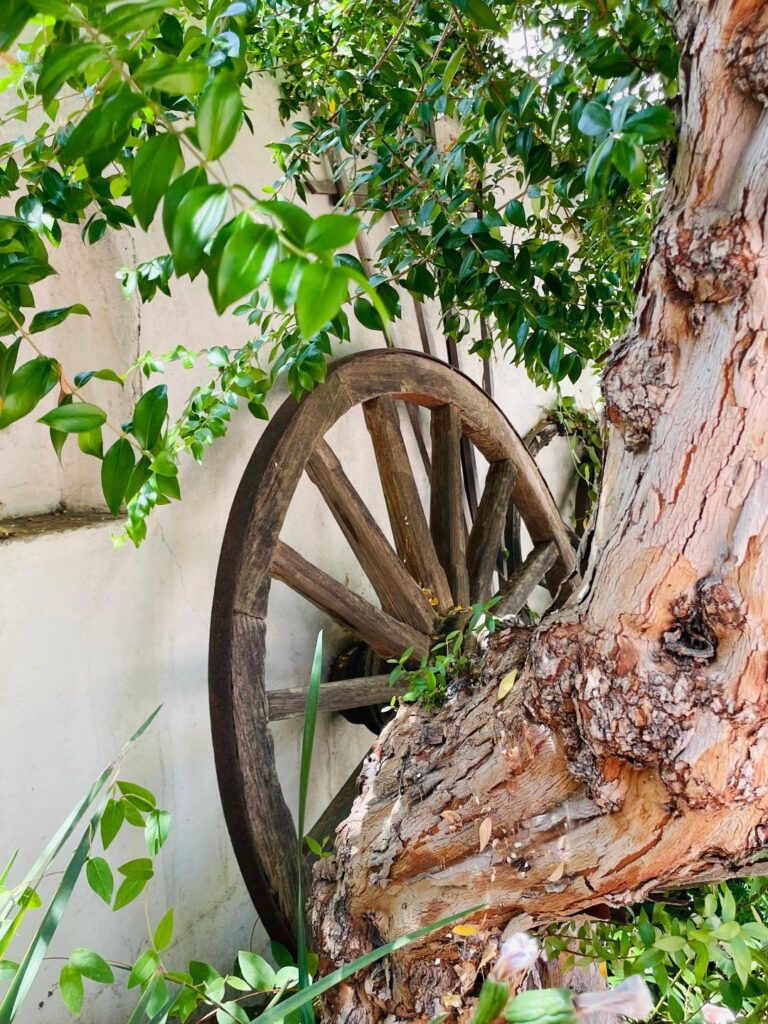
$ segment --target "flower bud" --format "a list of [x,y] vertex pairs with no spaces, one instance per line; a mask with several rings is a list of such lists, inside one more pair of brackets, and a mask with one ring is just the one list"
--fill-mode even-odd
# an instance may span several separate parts
[[540,952],[539,942],[526,932],[512,934],[503,944],[492,972],[493,976],[499,980],[503,980],[518,972],[528,970],[536,961]]
[[701,1008],[701,1015],[706,1024],[731,1024],[736,1020],[736,1016],[731,1010],[724,1006],[710,1003],[704,1003]]
[[640,1020],[646,1019],[652,1012],[654,1004],[649,988],[641,976],[632,975],[613,988],[605,991],[581,993],[575,996],[575,1002],[578,1014],[582,1016],[599,1012],[603,1012],[621,1015]]

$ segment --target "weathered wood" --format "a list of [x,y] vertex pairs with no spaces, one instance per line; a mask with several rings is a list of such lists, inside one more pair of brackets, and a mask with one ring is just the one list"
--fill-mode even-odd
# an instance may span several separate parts
[[[268,727],[268,714],[263,685],[266,625],[264,620],[236,611],[228,624],[227,648],[229,661],[225,666],[211,666],[212,673],[227,669],[242,684],[230,689],[211,687],[210,706],[216,763],[225,816],[241,872],[265,927],[274,938],[289,943],[296,941],[294,931],[297,871],[295,857],[286,855],[286,850],[295,849],[297,839],[292,817],[284,799],[276,770],[272,736]],[[223,636],[212,636],[212,650],[221,649]],[[260,852],[257,858],[248,855],[254,848]]]
[[360,597],[304,558],[281,540],[276,546],[273,562],[273,576],[329,614],[339,624],[367,644],[383,658],[398,657],[411,646],[419,657],[429,652],[430,644],[428,636],[397,620]]
[[[322,683],[319,691],[318,710],[326,712],[339,711],[362,707],[378,703],[385,704],[394,696],[405,692],[404,684],[390,686],[389,675],[377,675]],[[306,709],[307,687],[293,687],[266,692],[269,721],[281,720],[303,716]]]
[[340,462],[328,444],[321,439],[307,465],[307,472],[313,483],[317,486],[379,598],[383,610],[399,620],[428,635],[437,623],[435,613],[422,589],[405,568],[345,473]]
[[533,543],[553,538],[557,544],[560,558],[548,577],[548,584],[556,588],[575,568],[575,558],[570,537],[552,496],[532,457],[499,408],[480,388],[461,373],[420,353],[380,350],[349,359],[339,366],[338,375],[351,402],[364,402],[384,394],[429,407],[451,403],[461,410],[462,430],[490,463],[506,458],[516,465],[518,472],[512,499],[521,514]]
[[446,611],[453,605],[453,599],[446,575],[438,559],[401,431],[397,407],[389,397],[381,397],[365,403],[363,407],[367,426],[372,440],[396,549],[406,568],[416,581],[436,598],[440,609]]
[[[470,522],[474,522],[478,507],[478,481],[476,457],[474,448],[470,440],[466,435],[462,434],[460,440],[460,460],[465,494],[469,512]],[[458,347],[454,338],[450,337],[446,340],[447,353],[449,365],[460,371],[460,360]]]
[[[315,445],[351,407],[374,399],[389,407],[390,418],[379,433],[379,455],[388,465],[393,444],[403,455],[393,463],[405,468],[422,532],[417,531],[422,560],[431,566],[446,610],[452,602],[445,575],[436,556],[401,435],[392,396],[429,409],[450,402],[460,407],[463,429],[488,460],[510,459],[520,470],[513,494],[534,540],[555,540],[559,556],[551,577],[558,583],[575,563],[569,540],[550,494],[517,434],[497,407],[469,379],[437,360],[413,351],[379,350],[356,354],[331,366],[325,384],[298,403],[288,398],[266,426],[238,488],[228,522],[218,567],[211,620],[209,683],[216,767],[227,823],[239,863],[260,916],[273,936],[292,944],[295,925],[295,892],[288,894],[294,883],[253,824],[261,818],[284,839],[290,820],[279,787],[271,744],[259,738],[260,731],[268,735],[263,644],[241,644],[240,635],[267,617],[273,558],[287,510]],[[388,651],[399,654],[417,634],[419,650],[426,650],[427,637],[401,624],[331,581],[331,596],[348,612],[350,603],[368,624],[371,610],[380,636],[385,632],[390,639]],[[313,582],[313,593],[320,606],[327,606],[327,576]],[[397,500],[395,475],[389,489],[389,501]]]
[[493,573],[502,544],[503,534],[517,471],[514,465],[506,459],[490,464],[476,518],[467,543],[467,562],[471,602],[486,601],[491,595]]
[[518,614],[525,606],[531,593],[538,586],[557,559],[557,550],[552,542],[543,542],[534,546],[519,568],[512,573],[499,589],[500,601],[493,607],[493,614],[500,617]]
[[460,446],[461,440],[461,417],[457,406],[447,404],[433,410],[431,423],[433,480],[430,505],[430,528],[438,558],[445,572],[456,604],[465,606],[469,604],[470,591],[466,555],[466,523],[464,513]]

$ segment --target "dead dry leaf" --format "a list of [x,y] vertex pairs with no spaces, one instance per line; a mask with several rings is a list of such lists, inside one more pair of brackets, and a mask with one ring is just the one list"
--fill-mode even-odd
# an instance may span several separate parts
[[465,924],[459,924],[452,929],[454,935],[465,937],[472,936],[478,933],[479,929],[477,926]]
[[457,811],[448,809],[440,812],[440,816],[446,820],[452,823],[459,824],[461,823],[461,815]]
[[481,853],[488,844],[491,838],[493,824],[491,817],[487,817],[479,824],[479,849]]
[[562,877],[564,873],[565,866],[565,862],[561,861],[549,877],[548,881],[554,882],[559,881]]
[[497,700],[503,699],[510,691],[515,683],[518,672],[517,668],[513,669],[503,677],[500,683],[497,696]]

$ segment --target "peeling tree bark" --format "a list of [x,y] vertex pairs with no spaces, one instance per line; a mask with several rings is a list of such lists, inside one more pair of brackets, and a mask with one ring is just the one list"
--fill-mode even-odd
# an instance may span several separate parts
[[[441,934],[333,992],[326,1008],[336,1021],[427,1019],[440,1010],[444,994],[470,992],[476,970],[505,928],[580,914],[599,904],[633,903],[655,888],[734,874],[764,846],[768,817],[768,480],[768,107],[768,9],[762,0],[681,0],[676,21],[682,48],[683,120],[675,169],[643,276],[633,326],[612,354],[603,380],[610,434],[601,497],[584,585],[559,612],[548,618],[532,636],[512,630],[488,651],[475,677],[436,714],[405,707],[385,731],[364,770],[361,795],[338,833],[335,858],[317,866],[313,915],[318,942],[327,963],[345,961],[412,928],[480,902],[479,934],[460,941]],[[498,680],[514,664],[522,665],[519,680],[510,696],[497,702]]]

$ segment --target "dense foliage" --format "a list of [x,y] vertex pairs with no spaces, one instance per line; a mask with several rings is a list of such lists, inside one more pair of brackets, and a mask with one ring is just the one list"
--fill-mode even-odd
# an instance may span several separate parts
[[[525,365],[536,381],[574,380],[624,327],[664,173],[662,148],[674,134],[676,56],[665,0],[596,0],[542,4],[469,0],[384,4],[363,0],[308,4],[279,0],[190,0],[107,3],[103,0],[6,0],[0,32],[0,49],[12,53],[1,87],[9,101],[0,153],[0,191],[15,211],[0,218],[0,426],[35,414],[59,453],[72,434],[85,454],[101,459],[104,496],[114,515],[127,503],[127,535],[139,544],[153,506],[179,499],[178,460],[185,451],[199,461],[242,402],[259,418],[267,417],[263,398],[281,373],[297,397],[323,379],[327,356],[350,335],[349,315],[374,330],[399,317],[401,302],[436,297],[446,336],[486,355],[494,345]],[[131,367],[84,368],[70,380],[47,351],[42,333],[87,310],[80,303],[35,312],[35,284],[54,272],[63,224],[79,224],[85,244],[96,245],[108,230],[145,230],[161,219],[169,251],[122,272],[123,290],[149,301],[180,277],[204,275],[216,311],[243,316],[243,346],[192,352],[181,343],[170,354],[144,353]],[[273,146],[282,176],[268,196],[253,194],[263,183],[230,180],[219,160],[250,125],[249,89],[262,74],[276,76],[288,135]],[[154,376],[172,359],[191,366],[201,357],[211,366],[211,382],[192,391],[179,418],[169,422],[165,385],[147,387],[128,424],[108,423],[105,411],[88,398],[92,378],[123,385],[135,375]],[[314,218],[279,194],[300,196],[326,178],[345,212]],[[356,241],[360,216],[386,230],[377,252],[344,253]],[[39,404],[53,391],[57,403],[40,416]]]

